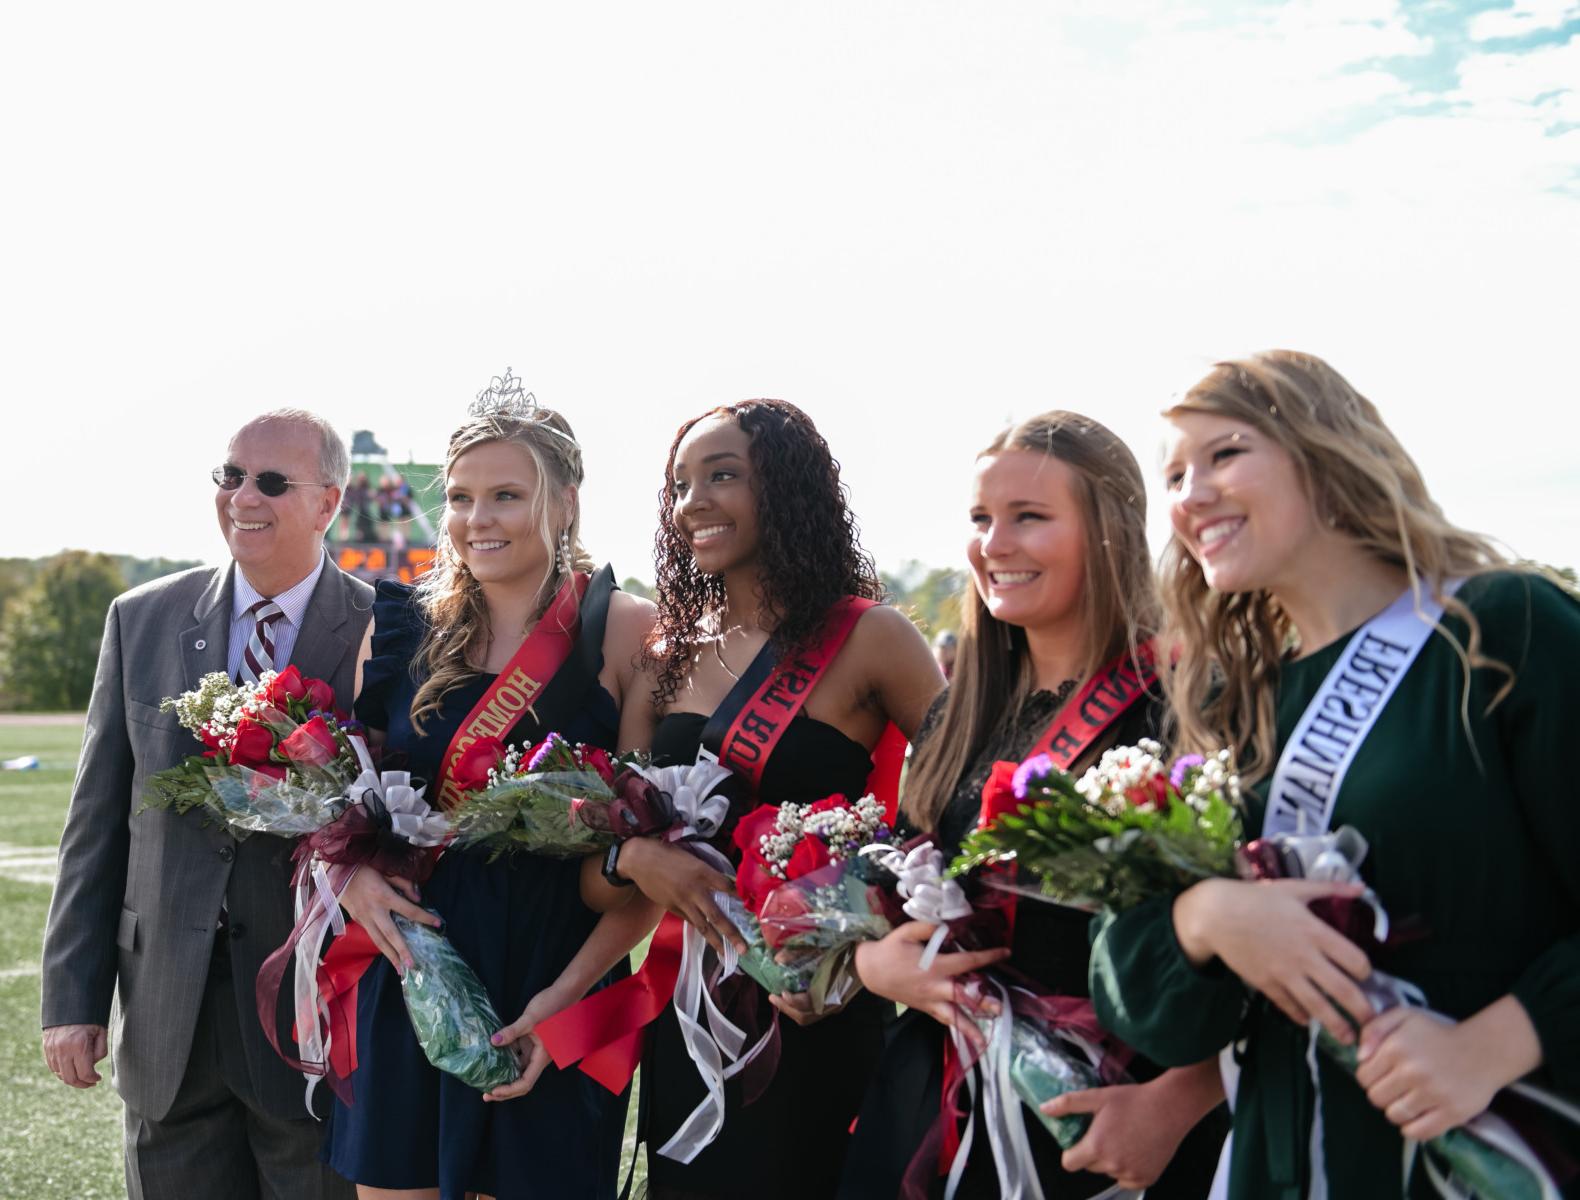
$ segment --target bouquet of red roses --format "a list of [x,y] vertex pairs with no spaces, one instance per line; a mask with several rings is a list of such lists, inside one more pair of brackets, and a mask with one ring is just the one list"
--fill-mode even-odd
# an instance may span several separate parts
[[291,837],[312,833],[339,817],[349,802],[344,792],[364,768],[365,752],[359,726],[336,712],[333,691],[322,679],[304,678],[294,665],[281,672],[267,672],[254,684],[236,684],[220,671],[203,676],[197,688],[161,702],[161,711],[175,711],[179,722],[203,742],[207,750],[151,777],[143,808],[186,812],[196,808],[240,839],[255,831]]
[[670,796],[652,781],[634,755],[614,756],[594,745],[574,744],[553,732],[535,747],[508,747],[488,737],[470,745],[456,766],[454,778],[467,795],[449,814],[455,845],[485,847],[497,855],[524,851],[559,858],[577,857],[600,852],[619,839],[663,831],[672,825],[676,816]]
[[868,846],[887,846],[893,838],[880,803],[870,795],[854,802],[836,794],[807,805],[762,805],[739,821],[733,837],[742,857],[735,881],[740,904],[722,904],[752,948],[740,961],[741,969],[771,991],[807,992],[817,1012],[843,1003],[859,986],[851,961],[856,943],[883,937],[892,928],[880,869],[861,852]]

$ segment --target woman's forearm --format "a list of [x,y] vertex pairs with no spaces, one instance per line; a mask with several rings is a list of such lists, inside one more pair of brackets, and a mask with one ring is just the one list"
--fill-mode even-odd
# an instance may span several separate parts
[[638,893],[624,906],[601,917],[591,933],[554,983],[555,988],[579,999],[654,929],[663,911]]

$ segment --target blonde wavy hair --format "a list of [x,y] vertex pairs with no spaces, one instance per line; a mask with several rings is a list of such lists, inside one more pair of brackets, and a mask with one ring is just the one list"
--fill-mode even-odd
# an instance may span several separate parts
[[[530,416],[499,412],[472,417],[450,435],[444,470],[445,487],[458,459],[473,448],[493,442],[508,442],[525,450],[534,464],[538,482],[532,501],[539,533],[551,566],[539,587],[534,610],[540,617],[570,572],[592,570],[593,562],[581,544],[579,504],[574,494],[584,481],[582,452],[566,419],[553,410],[539,407]],[[434,565],[417,583],[414,597],[425,619],[426,630],[411,665],[414,680],[420,681],[410,709],[413,727],[421,734],[423,720],[439,711],[444,695],[480,672],[470,665],[475,654],[485,651],[492,633],[482,589],[455,549],[444,520],[439,521]],[[562,535],[571,552],[566,557],[559,553]],[[567,506],[557,498],[568,493],[573,497]]]
[[[1283,448],[1293,459],[1301,486],[1319,518],[1385,562],[1403,569],[1418,600],[1428,594],[1465,623],[1469,634],[1463,646],[1439,622],[1438,631],[1451,640],[1467,668],[1461,715],[1468,722],[1470,668],[1489,667],[1507,676],[1491,704],[1499,703],[1514,681],[1509,666],[1481,654],[1480,625],[1465,604],[1442,592],[1445,581],[1512,567],[1491,541],[1450,524],[1428,492],[1419,469],[1370,402],[1320,357],[1292,351],[1274,350],[1220,362],[1162,415],[1208,413],[1244,422]],[[1167,638],[1177,656],[1165,678],[1175,750],[1206,752],[1226,745],[1235,752],[1241,777],[1253,782],[1272,771],[1276,741],[1275,691],[1278,666],[1296,636],[1288,615],[1268,591],[1218,593],[1210,589],[1200,566],[1175,536],[1166,545],[1160,567]]]
[[[1146,534],[1145,480],[1137,460],[1125,443],[1099,422],[1072,412],[1054,411],[1041,414],[1001,432],[978,456],[978,460],[1017,450],[1047,455],[1071,468],[1085,541],[1081,617],[1086,634],[1082,678],[1155,634],[1159,621],[1159,606]],[[961,598],[961,622],[955,668],[945,706],[926,740],[917,748],[906,782],[904,811],[918,829],[934,830],[969,764],[1006,717],[1018,711],[1032,690],[1033,673],[1023,629],[995,619],[974,586],[968,586]]]

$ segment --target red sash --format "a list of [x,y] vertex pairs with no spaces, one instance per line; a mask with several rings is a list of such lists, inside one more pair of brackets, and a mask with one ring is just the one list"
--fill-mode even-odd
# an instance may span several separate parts
[[[628,1085],[641,1058],[645,1028],[672,1000],[679,967],[684,921],[666,913],[653,937],[647,957],[638,973],[584,999],[537,1025],[534,1032],[561,1070],[579,1062],[581,1070],[617,1095]],[[764,769],[776,746],[863,614],[878,602],[847,596],[835,604],[816,644],[780,667],[767,645],[708,722],[702,744],[717,753],[721,763],[747,779],[756,792]],[[872,751],[873,769],[866,782],[867,790],[883,802],[890,821],[894,818],[906,738],[891,722]]]
[[573,651],[579,630],[579,608],[590,577],[577,573],[562,585],[546,612],[457,729],[441,761],[441,770],[433,788],[438,802],[434,807],[453,808],[463,796],[453,777],[453,770],[468,747],[483,737],[500,738],[516,724]]
[[1154,645],[1149,639],[1138,646],[1134,656],[1124,653],[1100,668],[1073,699],[1064,704],[1026,758],[1046,753],[1060,770],[1066,770],[1086,752],[1118,718],[1155,685],[1157,678]]
[[[579,572],[562,585],[546,612],[458,728],[445,753],[433,791],[439,800],[435,807],[452,808],[463,795],[452,779],[452,769],[466,749],[481,737],[501,737],[517,723],[573,651],[579,630],[579,607],[590,577]],[[318,968],[318,982],[331,1033],[329,1072],[331,1085],[349,1103],[349,1079],[356,1066],[356,1025],[357,995],[360,978],[379,955],[370,938],[355,921],[347,921],[347,934],[333,940]]]

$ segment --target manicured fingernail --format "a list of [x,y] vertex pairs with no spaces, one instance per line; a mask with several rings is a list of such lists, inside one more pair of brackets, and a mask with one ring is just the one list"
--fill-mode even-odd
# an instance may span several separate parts
[[503,1039],[501,1034],[496,1033],[491,1036],[490,1040],[493,1045],[497,1046],[501,1044]]
[[1359,1046],[1357,1050],[1357,1063],[1363,1063],[1370,1057],[1371,1051],[1371,1046],[1363,1041]]

